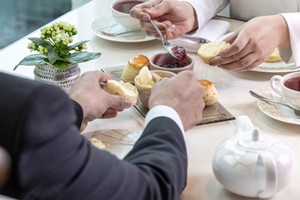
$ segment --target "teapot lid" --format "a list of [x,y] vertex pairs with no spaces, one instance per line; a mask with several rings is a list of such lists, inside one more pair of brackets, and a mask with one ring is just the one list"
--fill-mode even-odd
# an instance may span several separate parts
[[269,149],[273,146],[273,140],[269,137],[266,136],[262,137],[261,136],[257,128],[254,128],[251,134],[242,134],[237,140],[237,146],[242,148],[245,149],[252,151],[262,150]]

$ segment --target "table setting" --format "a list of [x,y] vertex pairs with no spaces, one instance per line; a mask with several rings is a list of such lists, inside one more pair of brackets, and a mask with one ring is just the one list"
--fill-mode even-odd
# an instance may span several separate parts
[[[203,122],[185,133],[186,145],[188,156],[188,179],[186,187],[181,196],[181,200],[243,200],[267,198],[274,200],[288,199],[297,200],[300,196],[300,133],[299,129],[300,119],[291,109],[283,105],[270,103],[260,100],[251,95],[248,91],[253,91],[262,96],[278,102],[291,104],[283,94],[275,91],[272,86],[272,78],[276,75],[283,77],[280,82],[293,73],[300,77],[299,67],[291,63],[278,62],[263,64],[253,70],[242,73],[228,71],[206,64],[196,52],[202,44],[223,40],[232,32],[241,26],[244,22],[222,17],[216,17],[207,23],[202,30],[196,33],[192,33],[178,39],[169,41],[172,45],[185,47],[187,55],[193,62],[193,68],[189,69],[193,71],[198,79],[206,79],[213,83],[218,93],[218,102],[208,106],[204,109]],[[152,62],[154,56],[161,53],[167,53],[161,41],[152,36],[148,36],[139,27],[129,30],[120,24],[113,16],[111,8],[113,4],[113,0],[94,0],[81,7],[68,13],[54,21],[67,21],[78,27],[77,39],[82,40],[88,39],[87,50],[101,53],[100,58],[87,62],[79,64],[81,72],[92,70],[102,70],[116,80],[121,80],[122,72],[131,57],[141,54],[146,56]],[[276,183],[281,186],[277,190],[276,186],[246,195],[245,189],[239,194],[226,183],[227,179],[218,174],[216,169],[221,162],[216,162],[216,152],[224,142],[230,141],[237,131],[240,116],[246,116],[249,126],[258,130],[260,138],[269,137],[283,144],[294,157],[289,157],[293,167],[289,180],[280,179],[282,176],[277,168],[266,174],[274,161],[273,157],[253,158],[250,163],[256,166],[254,175],[261,175],[260,181],[269,183],[277,173]],[[96,120],[88,124],[87,128],[83,131],[83,135],[89,139],[93,136],[102,141],[111,152],[121,159],[129,152],[142,131],[144,124],[144,118],[148,110],[138,101],[133,107],[122,112],[115,118],[104,120]],[[33,69],[23,68],[13,71],[14,67],[20,59],[28,55],[26,48],[28,41],[26,36],[8,47],[0,51],[1,71],[33,79]],[[246,133],[248,141],[260,141],[252,130],[240,131]],[[209,30],[213,27],[217,27],[214,36]],[[28,36],[36,36],[39,32],[37,30]],[[237,177],[236,171],[232,171],[232,176]],[[279,88],[285,84],[276,82]],[[255,182],[252,176],[251,180],[246,183]],[[300,92],[297,90],[297,97],[300,97]],[[237,163],[241,157],[231,163]],[[266,179],[262,177],[266,175],[271,175]],[[19,54],[15,57],[17,50]]]
[[[277,73],[282,74],[296,71],[299,69],[293,67],[294,63],[288,64],[282,61],[274,63],[267,63],[267,66],[262,65],[241,76],[234,73],[226,72],[217,69],[213,66],[205,66],[202,61],[196,53],[201,45],[208,42],[222,40],[228,36],[229,28],[225,23],[219,26],[221,33],[212,39],[203,40],[204,36],[198,36],[197,40],[194,38],[187,36],[180,38],[175,41],[170,41],[170,45],[184,47],[187,52],[195,62],[192,70],[196,73],[198,73],[199,79],[204,77],[213,81],[220,92],[220,98],[218,103],[213,106],[219,105],[222,106],[229,116],[223,120],[211,120],[205,121],[208,117],[205,111],[212,107],[207,107],[204,111],[203,122],[193,130],[189,131],[191,135],[187,137],[188,150],[190,151],[191,159],[189,173],[191,177],[186,189],[183,193],[182,199],[199,199],[199,192],[194,191],[195,183],[194,178],[198,176],[197,170],[203,165],[199,166],[196,160],[198,160],[193,153],[203,150],[205,147],[199,147],[199,145],[203,144],[198,134],[201,134],[202,129],[210,129],[205,126],[214,127],[218,127],[221,131],[224,121],[226,125],[230,125],[231,128],[225,128],[226,131],[222,131],[227,137],[224,136],[220,138],[215,134],[209,135],[209,133],[205,131],[205,141],[212,140],[224,141],[229,137],[228,133],[232,131],[236,120],[242,112],[241,112],[240,108],[238,112],[228,109],[226,99],[224,102],[222,87],[222,82],[229,84],[225,87],[233,87],[237,90],[232,94],[236,94],[239,96],[234,102],[239,102],[239,98],[244,100],[245,98],[240,97],[238,94],[248,95],[247,100],[242,102],[247,106],[247,102],[251,101],[251,109],[245,109],[243,112],[250,113],[251,119],[264,120],[261,118],[266,118],[275,119],[271,123],[281,122],[282,129],[285,129],[286,124],[299,125],[299,119],[296,117],[294,118],[293,112],[287,108],[287,109],[280,105],[263,102],[252,97],[249,93],[250,89],[260,92],[265,97],[270,97],[267,91],[271,91],[269,83],[271,76]],[[241,190],[238,192],[232,189],[225,183],[219,179],[219,182],[208,182],[206,186],[202,185],[201,187],[207,187],[208,193],[201,189],[200,193],[203,199],[247,199],[247,197],[258,198],[267,198],[271,197],[280,199],[283,196],[281,190],[285,191],[291,189],[287,184],[277,189],[272,188],[260,193],[254,192],[250,194]],[[250,80],[253,86],[240,89],[237,89],[235,85],[221,78],[216,77],[214,73],[221,75],[232,77],[233,79],[237,77],[244,79],[242,82],[246,82]],[[123,65],[115,66],[103,67],[102,71],[109,74],[116,80],[120,80],[121,78],[122,70],[126,64],[125,61]],[[138,101],[134,108],[144,117],[148,110]],[[289,113],[285,115],[288,120],[284,120],[283,117],[279,117],[271,110],[265,106],[276,107],[278,114]],[[204,168],[208,169],[212,162],[214,155],[213,153],[209,153],[210,157],[205,162]],[[218,189],[219,193],[218,194],[223,198],[215,198],[208,190],[213,188]],[[264,81],[266,84],[261,88],[253,77],[258,74],[261,78],[260,81]],[[224,186],[232,192],[239,195],[235,196],[222,190]],[[271,98],[280,102],[284,102],[284,99],[277,96]],[[205,182],[209,180],[198,179],[197,184],[201,185],[201,181]],[[275,180],[270,178],[271,183],[282,185]],[[273,133],[268,131],[262,131],[266,136]],[[262,114],[259,119],[255,117],[259,111]],[[258,164],[257,168],[265,168],[264,164]],[[213,21],[208,24],[210,25],[221,22],[219,21]],[[219,144],[214,144],[212,149],[216,150]],[[289,180],[284,182],[293,182],[291,175]],[[291,174],[294,173],[292,169],[294,167],[291,167]],[[200,143],[195,144],[195,140]],[[215,173],[213,176],[219,177]],[[153,55],[148,56],[152,59]],[[263,185],[259,185],[259,187],[264,187]],[[293,159],[290,163],[294,163]],[[263,163],[266,161],[258,161]],[[206,70],[202,68],[207,67]],[[298,128],[292,127],[296,130]],[[261,173],[259,176],[263,176]]]

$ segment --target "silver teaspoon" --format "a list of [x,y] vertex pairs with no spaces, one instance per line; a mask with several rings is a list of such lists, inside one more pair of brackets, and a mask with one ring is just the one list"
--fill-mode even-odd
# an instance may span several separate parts
[[157,26],[153,20],[150,20],[150,22],[154,28],[155,28],[159,35],[162,41],[163,45],[169,54],[173,56],[174,58],[178,59],[176,55],[174,54],[173,50],[174,46],[175,48],[176,46],[171,45],[164,37],[162,33]]
[[254,97],[258,99],[267,103],[279,104],[280,105],[285,106],[292,110],[298,118],[299,116],[300,118],[300,110],[297,109],[287,104],[280,102],[275,101],[273,100],[260,95],[251,90],[248,92]]

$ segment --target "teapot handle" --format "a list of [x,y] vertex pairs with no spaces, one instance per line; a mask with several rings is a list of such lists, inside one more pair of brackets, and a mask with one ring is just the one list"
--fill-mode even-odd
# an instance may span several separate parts
[[253,132],[251,131],[255,128],[254,127],[251,121],[248,116],[244,115],[243,115],[236,117],[236,124],[234,132],[235,135],[240,133],[247,132]]
[[261,198],[268,198],[272,196],[276,193],[278,184],[278,180],[276,163],[274,159],[267,153],[266,152],[263,156],[261,155],[258,156],[257,165],[259,165],[263,168],[262,172],[263,173],[258,175],[261,177],[265,180],[262,180],[259,182],[262,183],[262,184],[258,190],[258,197]]

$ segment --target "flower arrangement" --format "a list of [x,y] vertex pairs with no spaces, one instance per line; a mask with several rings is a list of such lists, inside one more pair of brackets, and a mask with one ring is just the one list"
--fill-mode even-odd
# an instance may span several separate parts
[[65,22],[56,22],[51,25],[43,27],[40,31],[41,33],[39,38],[33,37],[27,39],[31,40],[27,47],[29,50],[38,52],[38,54],[32,54],[26,57],[17,64],[14,68],[15,71],[19,65],[37,66],[48,65],[53,67],[59,70],[66,70],[70,64],[75,64],[95,59],[100,57],[101,53],[95,53],[84,51],[87,48],[85,43],[89,40],[82,41],[74,44],[70,44],[73,42],[73,38],[78,32],[76,28],[72,25]]

